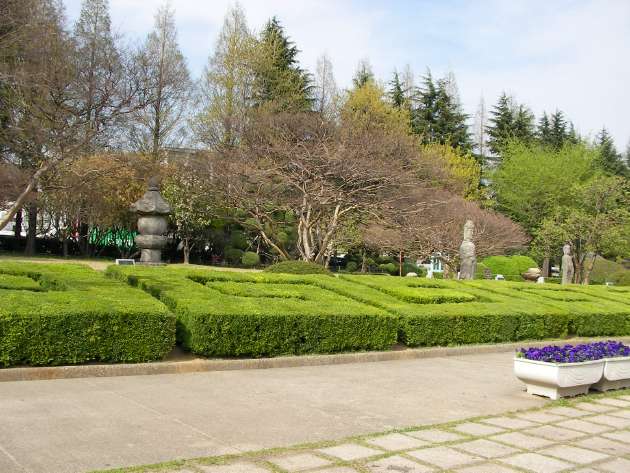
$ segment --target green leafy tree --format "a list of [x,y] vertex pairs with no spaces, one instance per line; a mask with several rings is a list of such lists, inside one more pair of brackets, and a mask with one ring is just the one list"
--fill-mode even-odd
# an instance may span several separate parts
[[313,104],[313,88],[310,75],[300,67],[297,57],[299,51],[297,47],[289,38],[279,20],[275,16],[266,23],[261,34],[258,51],[258,58],[255,77],[254,99],[257,105],[271,104],[282,110],[303,111],[311,109]]

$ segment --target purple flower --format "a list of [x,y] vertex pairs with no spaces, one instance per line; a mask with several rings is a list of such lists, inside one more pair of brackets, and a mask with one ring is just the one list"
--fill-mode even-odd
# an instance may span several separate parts
[[519,357],[531,360],[555,363],[575,363],[587,361],[598,360],[604,358],[619,357],[630,356],[630,348],[622,343],[615,341],[608,341],[606,342],[596,342],[574,346],[569,344],[562,346],[552,345],[539,348],[522,348],[515,354]]

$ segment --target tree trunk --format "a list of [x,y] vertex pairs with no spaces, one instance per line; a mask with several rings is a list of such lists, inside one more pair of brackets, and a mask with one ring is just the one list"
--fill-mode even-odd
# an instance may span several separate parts
[[62,245],[63,257],[66,258],[69,256],[69,250],[68,239],[67,235],[64,234],[62,241]]
[[17,240],[21,239],[22,226],[23,218],[23,211],[21,207],[16,213],[15,216],[15,220],[14,235]]
[[184,264],[189,264],[189,259],[191,247],[190,247],[188,238],[184,238],[183,241],[183,248]]
[[37,203],[33,200],[28,207],[28,226],[27,239],[25,249],[25,255],[30,256],[35,255],[36,249],[37,223],[37,216],[38,212]]
[[550,258],[549,256],[545,256],[543,261],[542,270],[542,275],[544,278],[548,278],[550,274]]
[[86,257],[90,256],[89,237],[89,226],[85,223],[79,223],[79,247],[82,255]]
[[588,261],[585,265],[582,281],[582,284],[587,285],[591,284],[590,283],[590,276],[594,266],[597,256],[598,255],[594,255],[591,259],[590,264]]

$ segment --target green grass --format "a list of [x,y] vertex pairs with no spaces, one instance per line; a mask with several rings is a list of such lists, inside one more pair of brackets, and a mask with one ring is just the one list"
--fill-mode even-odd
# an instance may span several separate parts
[[21,364],[42,365],[72,364],[90,361],[121,362],[138,362],[160,359],[173,348],[175,337],[175,320],[163,304],[143,292],[111,279],[83,265],[35,264],[2,261],[0,268],[0,365],[8,366]]

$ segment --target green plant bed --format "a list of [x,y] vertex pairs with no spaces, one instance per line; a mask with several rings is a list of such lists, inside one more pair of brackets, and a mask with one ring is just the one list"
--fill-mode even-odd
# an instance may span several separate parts
[[107,277],[83,265],[40,264],[9,262],[0,262],[0,301],[0,365],[9,366],[22,364],[43,365],[76,364],[91,361],[118,362],[140,362],[160,359],[173,348],[175,340],[175,319],[163,304],[144,293]]
[[288,274],[322,274],[331,275],[330,271],[323,266],[315,263],[303,261],[281,261],[265,268],[264,272]]
[[271,356],[287,354],[328,353],[357,350],[380,350],[389,348],[396,343],[398,322],[396,317],[377,307],[365,304],[349,297],[336,289],[340,283],[334,278],[325,276],[260,273],[232,273],[174,268],[138,268],[110,267],[107,274],[137,286],[154,295],[166,304],[178,316],[178,337],[185,348],[195,353],[208,356]]

